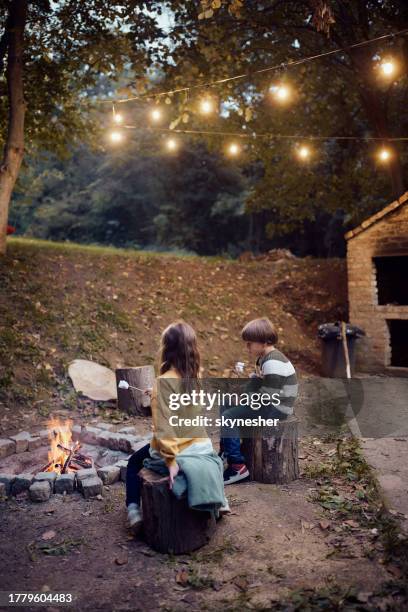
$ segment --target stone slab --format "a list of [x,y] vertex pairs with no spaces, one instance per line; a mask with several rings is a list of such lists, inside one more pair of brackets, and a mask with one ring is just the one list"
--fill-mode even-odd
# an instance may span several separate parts
[[136,427],[132,426],[126,426],[128,427],[124,427],[118,430],[118,433],[122,433],[134,435],[136,434]]
[[34,477],[32,474],[24,473],[16,475],[16,476],[11,488],[11,492],[13,495],[17,495],[29,489],[33,481]]
[[76,478],[75,473],[69,473],[58,475],[55,481],[54,488],[55,493],[61,494],[66,493],[68,494],[73,492],[75,488]]
[[96,497],[98,495],[102,495],[103,491],[103,484],[101,479],[97,476],[92,476],[87,478],[82,481],[82,492],[85,498],[88,499],[92,497]]
[[126,460],[121,460],[115,464],[118,466],[120,470],[120,480],[124,482],[126,482],[127,469],[128,461]]
[[4,500],[7,496],[6,490],[6,486],[5,483],[1,482],[0,483],[0,501]]
[[116,482],[120,479],[120,467],[116,465],[109,465],[101,468],[97,470],[97,473],[104,485],[108,485],[112,484]]
[[114,429],[114,425],[110,423],[101,422],[97,422],[95,426],[98,428],[106,431],[110,431]]
[[28,450],[28,442],[32,435],[28,432],[24,431],[12,436],[10,436],[10,439],[14,441],[16,445],[16,449],[15,452],[18,453],[24,452]]
[[28,451],[32,451],[38,449],[41,445],[42,447],[42,441],[40,437],[36,437],[32,436],[28,441]]
[[13,454],[16,452],[16,443],[14,440],[8,439],[0,439],[0,458],[4,458]]
[[47,482],[49,486],[51,491],[53,491],[54,487],[54,483],[56,479],[57,476],[56,472],[40,472],[36,474],[34,478],[34,482]]
[[98,436],[103,432],[98,428],[87,425],[82,428],[81,433],[81,440],[84,442],[91,444],[97,444],[97,440]]
[[0,473],[0,483],[4,483],[5,484],[6,494],[7,496],[10,495],[12,484],[13,484],[15,479],[15,475],[10,473]]
[[35,502],[42,502],[47,501],[50,497],[51,493],[51,489],[48,482],[44,481],[36,481],[30,486],[29,491],[30,499]]
[[85,468],[76,472],[76,480],[78,489],[82,489],[83,482],[87,479],[97,477],[97,473],[95,468]]

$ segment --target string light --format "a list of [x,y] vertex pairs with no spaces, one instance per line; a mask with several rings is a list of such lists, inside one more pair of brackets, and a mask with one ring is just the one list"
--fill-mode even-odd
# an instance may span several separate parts
[[278,85],[272,85],[269,89],[270,92],[278,102],[283,103],[284,103],[288,102],[291,97],[291,90],[289,86],[282,84]]
[[178,147],[178,143],[176,139],[172,138],[168,138],[166,142],[166,147],[168,151],[172,152],[176,151]]
[[214,110],[214,105],[213,101],[209,98],[205,98],[200,101],[200,106],[199,104],[200,112],[205,115],[211,114]]
[[393,76],[396,70],[396,65],[394,61],[392,60],[385,60],[380,64],[380,68],[384,77],[389,77]]
[[159,109],[161,108],[155,108],[150,112],[150,116],[153,122],[158,122],[161,120],[162,116],[162,111]]
[[113,117],[113,119],[116,124],[120,124],[123,123],[123,116],[119,113],[114,112]]
[[110,134],[110,138],[111,142],[116,144],[117,143],[121,142],[123,139],[123,133],[119,131],[112,131]]
[[384,147],[379,150],[378,155],[377,155],[379,160],[383,163],[387,163],[391,160],[392,156],[392,151],[388,148]]
[[302,145],[296,149],[296,153],[299,159],[303,161],[306,161],[310,159],[311,155],[311,148],[305,145]]
[[[223,84],[230,81],[253,77],[253,75],[274,71],[282,71],[283,68],[287,69],[325,57],[327,57],[353,49],[369,45],[381,41],[398,36],[402,36],[408,34],[408,29],[402,30],[381,35],[371,39],[361,41],[345,47],[341,47],[317,54],[302,57],[296,60],[290,61],[267,67],[247,73],[243,73],[228,77],[202,83],[197,83],[181,87],[176,89],[158,92],[150,92],[143,94],[119,99],[122,103],[146,98],[167,96],[178,93],[184,93],[191,90],[211,87]],[[112,103],[112,99],[100,99],[96,102],[103,103]]]
[[240,153],[241,149],[239,145],[237,143],[233,142],[229,144],[227,148],[227,152],[230,156],[235,157]]

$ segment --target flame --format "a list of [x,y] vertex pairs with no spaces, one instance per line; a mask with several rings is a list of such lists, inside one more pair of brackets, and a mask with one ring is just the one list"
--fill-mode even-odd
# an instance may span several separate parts
[[73,444],[72,439],[72,421],[67,419],[64,423],[56,419],[52,419],[47,423],[48,435],[50,442],[50,449],[48,453],[48,460],[50,464],[47,471],[53,471],[60,473],[69,454],[57,446],[59,444],[67,448],[71,448]]

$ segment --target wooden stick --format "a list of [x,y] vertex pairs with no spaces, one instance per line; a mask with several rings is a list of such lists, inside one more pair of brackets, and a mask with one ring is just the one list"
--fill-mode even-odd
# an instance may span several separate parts
[[351,377],[351,372],[349,354],[347,340],[347,335],[346,337],[347,330],[346,323],[342,322],[342,334],[343,349],[345,358],[346,366],[346,375],[349,380]]

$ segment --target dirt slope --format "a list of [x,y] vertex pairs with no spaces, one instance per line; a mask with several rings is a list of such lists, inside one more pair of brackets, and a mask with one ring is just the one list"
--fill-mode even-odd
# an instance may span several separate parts
[[237,360],[248,361],[240,337],[240,331],[245,322],[257,316],[266,315],[277,325],[280,337],[279,346],[293,361],[302,374],[319,373],[319,344],[315,334],[318,323],[345,317],[346,305],[345,263],[341,260],[288,259],[241,262],[219,259],[185,257],[20,239],[11,239],[9,243],[7,256],[0,260],[0,373],[1,429],[6,431],[41,420],[57,410],[77,410],[78,403],[66,373],[68,363],[75,358],[88,358],[113,368],[124,365],[135,366],[154,362],[161,331],[174,319],[182,317],[197,329],[203,356],[204,374],[225,375]]

